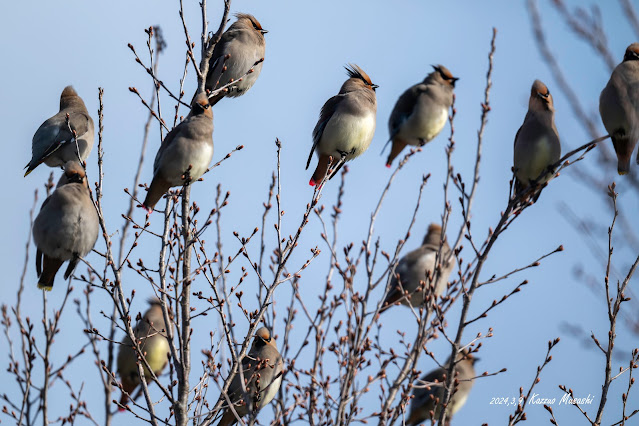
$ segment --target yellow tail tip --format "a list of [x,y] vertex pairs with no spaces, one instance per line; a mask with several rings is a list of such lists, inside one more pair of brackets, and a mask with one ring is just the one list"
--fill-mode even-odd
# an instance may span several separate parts
[[25,177],[31,173],[34,169],[29,169],[31,170],[27,170],[24,175],[24,177]]
[[628,174],[628,172],[626,171],[618,171],[618,174],[621,176]]
[[46,291],[51,291],[53,287],[53,285],[38,283],[37,285],[38,289],[40,289]]

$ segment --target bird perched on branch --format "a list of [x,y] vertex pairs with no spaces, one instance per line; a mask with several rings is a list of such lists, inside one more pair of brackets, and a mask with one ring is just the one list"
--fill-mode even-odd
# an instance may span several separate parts
[[248,414],[249,410],[258,411],[268,404],[278,392],[282,379],[281,375],[283,363],[282,358],[267,327],[262,327],[256,332],[252,346],[248,354],[242,361],[242,372],[238,371],[234,377],[228,390],[228,396],[237,415],[230,408],[226,409],[218,425],[225,426],[236,424],[238,418]]
[[72,274],[80,258],[86,256],[93,248],[97,240],[99,229],[98,216],[94,205],[90,198],[84,168],[76,161],[68,161],[64,167],[64,173],[59,181],[56,189],[43,203],[39,213],[34,222],[32,233],[37,248],[36,257],[36,270],[39,278],[38,283],[38,288],[50,291],[53,287],[55,275],[65,261],[70,261],[63,277],[67,279]]
[[[417,425],[429,419],[438,419],[441,411],[441,404],[443,397],[447,371],[450,366],[451,360],[450,356],[445,365],[428,373],[419,380],[413,391],[413,397],[410,408],[410,413],[406,425]],[[457,354],[457,361],[451,394],[446,410],[448,425],[453,416],[465,403],[473,385],[473,380],[476,376],[474,365],[477,359],[466,349]]]
[[194,98],[191,110],[187,118],[170,131],[166,136],[157,152],[154,164],[154,176],[142,206],[149,212],[152,211],[159,200],[171,187],[184,185],[199,179],[206,171],[213,157],[213,114],[206,94],[200,93]]
[[338,95],[331,97],[322,107],[319,119],[313,131],[313,144],[307,162],[306,169],[308,169],[314,152],[319,156],[318,164],[309,183],[313,186],[321,182],[328,170],[330,157],[332,157],[334,170],[329,179],[338,171],[345,162],[357,157],[367,150],[372,140],[376,124],[376,114],[377,108],[375,90],[378,86],[373,84],[369,76],[357,65],[351,64],[345,68],[349,77],[342,86]]
[[[168,355],[170,348],[167,338],[167,330],[160,300],[156,298],[149,300],[150,307],[137,323],[133,330],[141,351],[154,374],[158,376],[168,363]],[[117,367],[123,389],[120,404],[124,406],[128,402],[129,397],[141,382],[138,370],[138,355],[130,338],[126,334],[119,348],[117,360]],[[141,362],[147,383],[152,380],[152,375],[143,363]]]
[[[436,258],[439,251],[442,238],[442,229],[439,224],[431,223],[421,246],[401,258],[396,267],[390,282],[390,289],[382,306],[383,311],[398,302],[406,306],[419,307],[425,303],[424,295],[439,298],[446,288],[450,274],[454,266],[454,262],[452,258],[445,262],[451,252],[450,248],[444,236],[441,254],[438,260],[441,266],[439,276],[435,277]],[[432,284],[432,290],[428,289]],[[437,278],[436,282],[431,281]],[[425,291],[423,286],[427,286]]]
[[[515,190],[516,194],[529,188],[531,184],[542,185],[552,177],[555,170],[551,170],[551,166],[559,161],[561,153],[560,139],[554,121],[554,111],[553,99],[546,85],[539,80],[535,80],[532,86],[529,102],[529,108],[522,125],[517,132],[514,143],[514,158]],[[540,188],[532,200],[536,202],[541,192]]]
[[94,143],[94,123],[88,112],[84,103],[72,86],[66,86],[62,92],[60,98],[60,111],[40,125],[32,140],[32,160],[25,166],[26,170],[24,177],[29,174],[39,165],[44,162],[47,166],[52,167],[64,166],[68,161],[78,161],[83,162],[89,155]]
[[[623,60],[614,70],[607,85],[601,92],[599,108],[601,117],[604,125],[612,140],[618,160],[618,173],[622,175],[629,172],[630,158],[639,138],[639,43],[632,43],[626,50]],[[639,153],[636,161],[639,163]]]
[[386,164],[388,168],[393,161],[397,157],[406,145],[423,146],[439,134],[444,127],[449,115],[449,111],[453,102],[453,90],[458,79],[443,65],[433,66],[434,70],[423,81],[407,89],[398,99],[390,116],[388,124],[390,137],[389,141],[393,143]]
[[212,91],[231,82],[237,82],[217,94],[213,95],[209,101],[212,106],[224,97],[238,97],[247,92],[255,82],[260,74],[265,53],[265,40],[264,36],[268,31],[262,28],[261,24],[253,15],[242,13],[235,14],[237,19],[223,34],[220,40],[214,48],[209,64],[209,69],[206,79],[206,89]]

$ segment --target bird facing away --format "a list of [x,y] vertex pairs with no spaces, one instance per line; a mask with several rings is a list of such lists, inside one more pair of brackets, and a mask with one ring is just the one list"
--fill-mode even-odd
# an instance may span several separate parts
[[[160,300],[156,299],[149,300],[150,307],[136,325],[133,330],[141,351],[152,370],[157,377],[168,363],[168,355],[170,348],[167,338],[167,331]],[[123,392],[119,404],[125,405],[135,389],[141,383],[137,365],[138,357],[131,340],[127,334],[119,347],[117,362],[117,368],[122,384]],[[142,362],[146,382],[152,381],[152,375]]]
[[[55,115],[42,123],[34,135],[32,141],[32,160],[25,166],[26,170],[24,177],[28,175],[39,165],[44,162],[47,166],[52,167],[64,166],[68,161],[84,161],[89,155],[94,143],[94,123],[88,112],[84,103],[72,86],[66,86],[62,92],[60,99],[60,111]],[[75,131],[77,142],[77,147],[73,132]],[[69,117],[67,123],[67,113]]]
[[[439,419],[441,408],[440,403],[443,398],[446,375],[451,361],[450,356],[444,366],[433,370],[422,377],[420,387],[415,387],[413,391],[413,397],[410,408],[410,413],[405,425],[417,425],[431,418],[431,411],[434,419]],[[455,376],[452,393],[447,406],[447,425],[453,416],[465,403],[473,385],[473,380],[476,376],[474,365],[477,359],[465,349],[457,355],[457,363],[455,369]]]
[[[281,384],[283,361],[269,330],[265,326],[257,330],[251,349],[242,362],[242,377],[239,371],[234,377],[228,391],[228,395],[238,416],[242,417],[249,413],[249,409],[256,411],[269,404],[277,393]],[[236,424],[237,419],[233,411],[227,408],[218,425],[225,426]],[[242,379],[244,384],[245,393],[242,387]]]
[[375,90],[378,86],[372,83],[370,78],[358,65],[350,64],[346,68],[349,77],[342,86],[338,95],[331,97],[322,107],[319,119],[313,131],[313,144],[307,162],[306,169],[308,169],[312,158],[313,152],[317,152],[319,159],[318,164],[309,183],[312,187],[322,181],[329,167],[329,157],[333,157],[334,163],[340,161],[339,165],[329,178],[335,175],[344,162],[357,157],[367,150],[370,145],[375,131],[377,106]]
[[390,116],[388,124],[392,147],[386,163],[389,168],[392,162],[396,158],[406,145],[422,146],[430,141],[440,133],[449,117],[449,111],[453,102],[453,89],[458,78],[453,76],[449,70],[442,65],[433,66],[434,70],[421,82],[407,89],[398,99]]
[[444,235],[444,240],[439,261],[442,266],[437,282],[433,284],[434,290],[432,294],[428,289],[424,292],[424,284],[429,287],[430,283],[428,277],[435,278],[436,259],[440,246],[442,228],[439,224],[431,223],[421,246],[410,252],[399,261],[390,282],[390,289],[381,308],[385,310],[398,302],[406,306],[418,307],[424,304],[424,294],[430,295],[437,299],[445,290],[454,265],[452,257],[445,263],[451,251]]
[[[604,125],[611,138],[618,160],[618,174],[623,175],[629,172],[630,158],[639,138],[639,43],[634,43],[627,47],[623,60],[614,70],[607,85],[601,92],[599,108],[601,117]],[[639,163],[639,153],[636,161]]]
[[43,203],[39,213],[34,222],[32,233],[37,248],[36,257],[36,271],[39,278],[38,288],[50,291],[53,287],[55,275],[65,261],[69,262],[63,278],[67,280],[73,272],[80,258],[86,256],[93,248],[97,240],[99,229],[98,216],[94,205],[89,196],[89,190],[85,181],[85,171],[77,161],[68,161],[64,167],[64,174],[60,180],[56,189]]
[[264,59],[265,51],[265,40],[264,36],[268,31],[263,29],[259,21],[250,14],[239,13],[235,15],[237,19],[223,34],[220,40],[214,48],[209,64],[209,69],[206,80],[206,89],[212,91],[231,82],[238,83],[228,87],[228,91],[223,91],[215,95],[209,100],[210,104],[214,105],[225,96],[234,97],[241,96],[249,90],[258,78],[262,68],[262,62],[256,65],[255,63]]
[[195,181],[201,177],[207,169],[213,157],[213,114],[205,93],[200,93],[194,99],[192,108],[187,118],[170,131],[163,141],[156,155],[154,163],[154,176],[142,206],[149,212],[152,211],[159,200],[171,187],[184,185]]
[[[514,143],[514,162],[515,184],[515,193],[525,190],[533,183],[543,184],[550,179],[554,171],[549,169],[551,165],[559,161],[561,153],[560,139],[554,121],[554,109],[552,96],[545,84],[536,79],[532,86],[529,104],[529,108],[522,125],[517,132]],[[537,200],[542,190],[535,195],[533,201]]]

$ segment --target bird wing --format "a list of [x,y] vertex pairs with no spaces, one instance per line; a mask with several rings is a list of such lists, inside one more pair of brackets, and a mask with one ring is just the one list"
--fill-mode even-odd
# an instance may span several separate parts
[[319,119],[312,133],[313,143],[307,162],[306,168],[307,170],[312,159],[312,156],[322,136],[324,130],[327,124],[330,120],[335,112],[339,104],[344,98],[345,94],[338,94],[338,95],[331,97],[323,106],[321,110]]
[[389,119],[389,139],[392,140],[399,131],[402,124],[412,113],[417,99],[426,90],[420,90],[418,84],[406,90],[399,98],[396,103]]
[[29,172],[47,159],[51,155],[59,149],[65,143],[69,142],[73,139],[73,135],[72,131],[75,130],[77,137],[81,136],[88,132],[89,124],[89,118],[86,114],[79,112],[74,112],[70,113],[68,126],[66,120],[66,112],[62,111],[44,122],[38,129],[34,135],[32,141],[33,157],[30,163],[26,167]]
[[154,175],[156,175],[158,171],[160,164],[160,160],[163,154],[167,149],[174,141],[177,135],[181,132],[184,125],[189,121],[189,117],[180,123],[169,132],[164,139],[161,144],[160,148],[159,148],[154,161]]

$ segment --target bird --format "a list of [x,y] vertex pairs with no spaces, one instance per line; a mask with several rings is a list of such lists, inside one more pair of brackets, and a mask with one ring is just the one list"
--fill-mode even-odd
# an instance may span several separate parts
[[[601,93],[599,107],[600,115],[603,123],[612,140],[618,161],[618,174],[623,175],[629,173],[630,159],[639,138],[639,43],[633,43],[627,47],[623,60],[613,71],[609,81]],[[636,161],[639,163],[639,152]]]
[[[249,413],[249,409],[257,411],[270,403],[278,391],[282,380],[281,376],[283,365],[282,359],[268,328],[262,327],[256,331],[251,349],[248,354],[242,361],[242,376],[238,370],[232,381],[227,393],[235,411],[240,418]],[[223,426],[234,425],[238,419],[231,409],[227,407],[218,425]],[[244,383],[245,394],[242,387],[242,379]],[[251,400],[245,399],[247,395]]]
[[212,106],[225,97],[239,97],[248,91],[256,81],[262,69],[262,62],[256,63],[264,59],[265,51],[265,41],[264,34],[268,33],[254,16],[246,13],[235,13],[237,19],[222,35],[221,39],[214,48],[209,64],[209,68],[205,85],[206,90],[212,91],[231,82],[238,82],[219,93],[213,95],[209,101]]
[[422,146],[430,141],[440,133],[449,117],[449,111],[453,102],[453,90],[458,79],[443,65],[433,65],[434,71],[427,75],[423,81],[410,87],[400,96],[395,105],[389,119],[388,125],[390,137],[389,142],[393,141],[391,151],[385,165],[390,168],[392,161],[396,158],[406,145]]
[[33,224],[32,232],[36,248],[36,270],[38,277],[38,288],[48,291],[52,290],[56,273],[65,261],[69,262],[63,278],[67,280],[73,272],[80,258],[85,257],[93,248],[97,240],[99,231],[99,222],[96,209],[90,197],[88,187],[85,181],[86,175],[82,166],[76,161],[68,161],[64,167],[64,173],[55,190],[43,203],[39,212]]
[[[429,278],[435,279],[434,274],[436,263],[436,259],[440,246],[442,229],[440,225],[433,223],[429,225],[428,230],[420,247],[410,252],[400,259],[390,280],[390,289],[382,305],[381,311],[385,310],[399,302],[406,306],[420,307],[425,301],[424,295],[430,293],[427,286],[426,293],[422,284],[430,286]],[[451,251],[444,235],[443,244],[439,261],[442,266],[437,282],[433,284],[432,296],[437,299],[445,290],[454,265],[453,258],[446,260],[450,255]]]
[[[90,153],[94,143],[94,124],[83,101],[72,86],[66,86],[62,92],[60,98],[60,111],[40,125],[32,140],[32,159],[25,167],[25,177],[43,162],[50,167],[64,166],[67,162],[73,160],[82,162],[86,160]],[[74,141],[74,130],[76,140]]]
[[[544,184],[550,179],[554,171],[550,170],[551,166],[559,161],[561,153],[560,139],[554,121],[554,111],[553,99],[546,85],[539,80],[535,80],[531,88],[531,93],[529,103],[529,108],[522,125],[515,136],[514,145],[514,159],[515,191],[516,195],[525,190],[533,184]],[[541,189],[532,198],[535,203],[539,197]]]
[[[141,351],[154,374],[158,376],[168,363],[168,355],[170,347],[167,335],[167,329],[162,310],[161,301],[155,297],[149,300],[150,307],[136,324],[133,330]],[[129,397],[141,382],[137,365],[138,357],[131,340],[127,334],[120,344],[117,359],[117,369],[122,385],[122,392],[120,403],[123,407],[128,402]],[[152,381],[152,375],[142,362],[146,382]]]
[[[449,357],[445,365],[429,372],[420,379],[424,386],[414,387],[409,416],[405,424],[411,426],[417,425],[431,418],[438,419],[441,411],[440,403],[443,397],[447,371],[450,366],[451,358]],[[452,392],[447,407],[447,425],[453,416],[465,403],[473,385],[473,380],[476,376],[474,365],[479,359],[470,354],[468,348],[458,353]]]
[[194,99],[190,113],[184,120],[169,132],[163,141],[156,155],[154,163],[154,175],[143,204],[144,208],[150,213],[161,198],[171,187],[184,185],[199,179],[207,169],[213,157],[213,114],[205,92],[200,92]]
[[370,145],[375,131],[377,106],[375,90],[379,86],[372,83],[371,79],[361,68],[354,64],[350,64],[345,67],[349,77],[341,87],[339,94],[330,98],[322,107],[319,119],[312,133],[313,144],[307,162],[306,169],[308,169],[314,152],[318,154],[318,164],[310,180],[309,185],[314,186],[322,181],[328,170],[330,156],[338,164],[329,179],[340,169],[344,162],[357,157],[367,150]]

